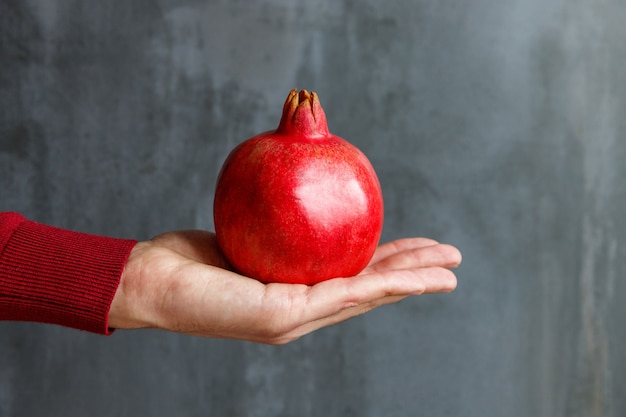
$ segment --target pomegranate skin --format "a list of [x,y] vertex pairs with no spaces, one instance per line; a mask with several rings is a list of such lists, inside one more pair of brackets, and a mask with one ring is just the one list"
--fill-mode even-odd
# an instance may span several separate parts
[[371,259],[380,239],[383,223],[383,201],[380,183],[370,162],[360,150],[345,140],[328,132],[325,115],[315,93],[292,90],[286,100],[279,129],[258,135],[240,144],[228,156],[218,176],[214,204],[214,221],[218,243],[224,254],[235,269],[245,275],[266,283],[276,282],[312,285],[336,277],[351,277],[362,271]]

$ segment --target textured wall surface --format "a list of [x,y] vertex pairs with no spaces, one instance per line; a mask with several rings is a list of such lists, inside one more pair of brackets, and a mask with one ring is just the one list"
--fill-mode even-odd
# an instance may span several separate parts
[[19,211],[35,220],[80,231],[143,239],[167,230],[183,228],[212,229],[212,198],[217,172],[228,151],[250,135],[276,127],[284,98],[292,87],[318,91],[332,131],[356,144],[368,155],[379,173],[386,200],[385,240],[419,234],[457,245],[465,255],[456,292],[410,299],[278,347],[223,340],[208,340],[153,331],[130,331],[102,337],[57,327],[23,323],[0,323],[0,416],[313,416],[616,417],[626,415],[625,303],[618,302],[626,292],[624,257],[626,248],[626,1],[616,0],[335,1],[266,0],[254,2],[206,0],[116,1],[0,0],[0,210]]

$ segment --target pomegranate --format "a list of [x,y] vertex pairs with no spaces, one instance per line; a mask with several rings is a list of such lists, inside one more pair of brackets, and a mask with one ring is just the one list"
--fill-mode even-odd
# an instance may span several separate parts
[[370,162],[360,150],[345,140],[329,132],[325,113],[315,92],[292,90],[287,97],[278,129],[252,137],[235,147],[225,161],[218,176],[214,202],[214,221],[218,244],[233,267],[243,274],[263,282],[297,283],[310,285],[336,277],[351,277],[362,271],[371,259],[380,239],[383,222],[383,200],[379,180]]

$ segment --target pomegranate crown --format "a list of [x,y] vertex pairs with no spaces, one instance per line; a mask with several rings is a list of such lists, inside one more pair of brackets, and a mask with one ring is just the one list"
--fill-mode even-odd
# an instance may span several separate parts
[[325,113],[321,106],[318,96],[315,92],[309,92],[305,90],[298,91],[292,88],[285,102],[281,119],[277,132],[288,134],[295,134],[310,138],[325,137],[329,134]]

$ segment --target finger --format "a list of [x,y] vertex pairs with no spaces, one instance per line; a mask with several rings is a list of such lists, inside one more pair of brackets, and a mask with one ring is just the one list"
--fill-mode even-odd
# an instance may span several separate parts
[[370,265],[379,261],[384,258],[399,252],[412,249],[435,245],[439,243],[433,239],[416,237],[418,238],[407,238],[391,241],[383,244],[378,247],[370,263]]
[[[455,289],[457,282],[455,275],[449,270],[444,268],[423,268],[406,272],[406,278],[416,282],[412,285],[400,290],[401,294],[392,294],[378,297],[381,293],[374,293],[368,296],[363,293],[363,298],[358,300],[351,298],[344,299],[334,306],[329,304],[322,309],[325,315],[315,319],[310,319],[292,330],[285,333],[271,343],[285,343],[321,328],[339,323],[368,312],[378,307],[398,302],[411,295],[430,293],[436,293],[449,292]],[[393,275],[392,279],[396,281],[398,273],[391,271],[385,274],[372,274],[376,280],[385,279],[386,274]],[[350,280],[356,280],[364,277],[355,277]],[[368,284],[365,279],[360,283]],[[415,292],[407,293],[410,289]],[[385,294],[390,290],[384,290]]]
[[436,244],[434,245],[410,249],[399,252],[386,257],[375,263],[371,264],[363,273],[374,271],[381,272],[393,270],[432,267],[438,266],[439,267],[452,268],[456,267],[460,264],[462,257],[458,249],[453,246],[445,244]]
[[326,281],[311,287],[307,296],[307,304],[302,321],[312,321],[331,316],[344,310],[363,305],[377,302],[388,297],[402,297],[426,293],[447,292],[452,291],[457,284],[455,275],[449,269],[438,267],[431,268],[418,268],[396,271],[387,271],[380,273],[372,273],[351,278],[337,279]]

